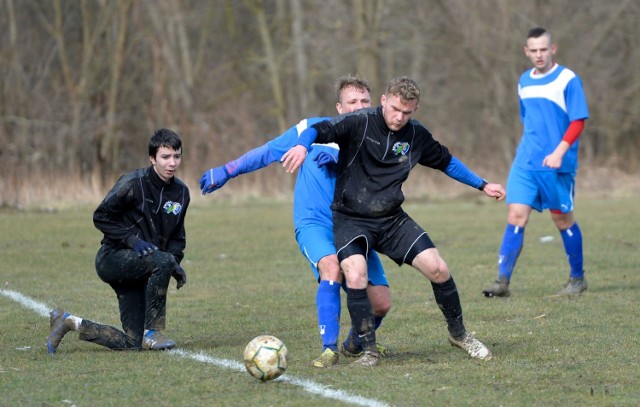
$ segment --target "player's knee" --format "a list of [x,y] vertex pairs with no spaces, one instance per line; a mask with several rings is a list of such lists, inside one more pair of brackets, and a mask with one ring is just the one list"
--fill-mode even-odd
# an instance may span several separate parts
[[390,311],[391,307],[391,303],[390,298],[384,299],[386,298],[382,298],[372,303],[372,309],[374,316],[380,317],[384,317]]
[[319,260],[317,268],[320,275],[320,280],[328,280],[332,281],[341,282],[342,280],[342,276],[340,266],[336,255],[332,255],[330,256],[326,256]]
[[447,264],[440,256],[435,248],[421,252],[414,260],[412,266],[417,269],[431,281],[437,283],[447,281],[450,275]]
[[557,228],[561,231],[567,230],[572,227],[575,222],[572,212],[568,213],[562,213],[559,211],[551,211],[551,216]]
[[373,314],[379,317],[383,317],[390,311],[391,305],[391,300],[390,291],[387,286],[374,286],[370,284],[367,289],[368,294],[372,306]]
[[156,251],[152,253],[153,259],[155,263],[153,274],[167,274],[170,276],[174,272],[176,263],[175,259],[173,255],[167,252],[161,251]]

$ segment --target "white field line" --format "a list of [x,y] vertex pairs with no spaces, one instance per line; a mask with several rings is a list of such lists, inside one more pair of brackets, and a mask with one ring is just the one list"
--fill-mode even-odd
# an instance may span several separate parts
[[[331,389],[327,386],[319,384],[309,380],[296,378],[289,375],[284,375],[275,380],[294,385],[299,386],[308,393],[315,394],[328,399],[333,399],[344,403],[370,407],[388,407],[388,404],[380,401],[350,394],[344,391]],[[177,348],[170,351],[167,353],[200,362],[214,365],[220,367],[243,372],[245,371],[244,364],[233,360],[222,359],[210,356],[202,352],[193,352]],[[42,317],[49,317],[50,308],[45,304],[36,301],[16,291],[4,289],[0,289],[0,294],[16,302],[25,308],[32,310]]]

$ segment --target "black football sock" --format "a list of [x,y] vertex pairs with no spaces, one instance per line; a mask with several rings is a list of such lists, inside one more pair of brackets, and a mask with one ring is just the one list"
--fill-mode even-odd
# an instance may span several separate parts
[[367,295],[366,289],[355,289],[347,288],[347,306],[351,317],[353,334],[362,347],[363,351],[371,350],[376,352],[375,323],[370,302]]
[[436,302],[444,315],[448,325],[448,330],[452,337],[456,339],[461,339],[465,336],[466,330],[463,323],[462,309],[456,285],[451,275],[450,279],[443,283],[431,283],[433,290]]

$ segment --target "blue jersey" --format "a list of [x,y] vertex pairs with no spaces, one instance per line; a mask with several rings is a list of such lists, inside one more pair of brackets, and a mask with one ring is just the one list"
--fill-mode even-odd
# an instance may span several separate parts
[[[533,75],[535,69],[528,70],[520,77],[518,91],[520,102],[520,115],[524,126],[522,138],[518,147],[513,165],[530,170],[551,170],[542,166],[543,159],[553,152],[561,141],[571,121],[589,118],[587,105],[581,80],[574,72],[567,68],[557,64],[546,74]],[[564,155],[561,167],[556,171],[563,172],[576,172],[578,164],[578,141],[576,141]]]
[[[306,159],[300,168],[294,190],[293,213],[294,226],[296,231],[303,227],[311,224],[332,226],[332,215],[330,207],[334,194],[336,176],[335,171],[323,166],[319,168],[314,160],[321,151],[332,153],[337,158],[339,150],[337,144],[313,144],[309,150]],[[303,120],[294,127],[290,128],[284,133],[266,144],[274,158],[279,161],[286,152],[297,143],[299,134],[308,127],[314,124],[331,118],[309,118]]]

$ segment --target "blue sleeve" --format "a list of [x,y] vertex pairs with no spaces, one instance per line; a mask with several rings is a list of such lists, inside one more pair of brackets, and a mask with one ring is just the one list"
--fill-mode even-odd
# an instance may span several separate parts
[[304,146],[308,151],[309,149],[315,140],[317,136],[317,130],[313,127],[309,127],[303,131],[300,135],[296,144],[296,145],[300,145]]
[[485,181],[479,176],[474,173],[469,169],[459,160],[453,155],[449,164],[445,170],[445,174],[454,179],[460,182],[468,185],[473,187],[477,189],[480,188]]
[[267,144],[261,146],[248,152],[236,159],[225,164],[226,171],[230,177],[235,177],[242,174],[254,171],[267,166],[278,160],[271,152]]
[[286,152],[292,147],[298,144],[299,136],[308,126],[328,119],[320,117],[301,120],[297,125],[290,128],[279,136],[273,139],[262,146],[248,152],[236,159],[227,163],[224,167],[229,177],[235,177],[242,174],[254,171],[267,166],[274,162],[279,161]]
[[267,145],[275,158],[279,161],[287,151],[299,143],[299,137],[305,130],[314,124],[323,121],[327,120],[330,118],[320,117],[302,119],[297,125],[290,128],[282,134],[268,142]]

